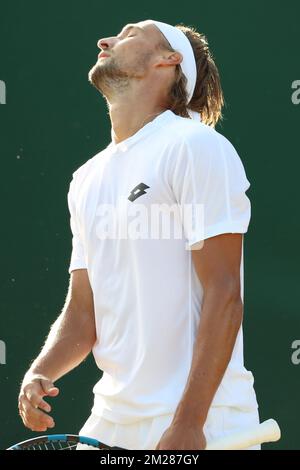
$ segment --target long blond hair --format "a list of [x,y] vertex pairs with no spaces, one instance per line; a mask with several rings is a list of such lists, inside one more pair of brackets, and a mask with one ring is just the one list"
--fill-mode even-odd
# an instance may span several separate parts
[[[222,117],[222,108],[224,104],[224,98],[220,80],[220,76],[213,57],[209,49],[208,42],[204,34],[197,32],[194,27],[189,27],[181,24],[177,26],[188,38],[192,46],[196,60],[197,72],[197,80],[193,96],[188,106],[191,109],[200,113],[202,121],[206,124],[214,127]],[[186,78],[183,73],[179,64],[176,65],[175,80],[170,89],[169,94],[169,108],[176,114],[185,117],[189,117],[187,110]],[[174,51],[167,40],[163,40],[161,45],[168,50]]]

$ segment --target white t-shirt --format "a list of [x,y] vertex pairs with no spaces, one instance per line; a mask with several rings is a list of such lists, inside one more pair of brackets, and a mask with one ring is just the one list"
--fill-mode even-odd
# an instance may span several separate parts
[[[191,364],[193,347],[201,313],[203,290],[193,266],[190,247],[198,241],[224,233],[246,233],[249,224],[251,209],[250,202],[245,193],[250,185],[237,152],[226,138],[205,124],[175,115],[171,110],[167,110],[143,127],[132,136],[117,144],[113,140],[105,149],[82,165],[73,175],[68,195],[73,241],[73,247],[69,271],[86,267],[93,292],[97,337],[93,352],[98,367],[103,371],[103,375],[93,390],[95,395],[93,413],[117,423],[130,423],[141,419],[175,412],[186,384]],[[243,341],[241,328],[227,369],[213,401],[214,406],[232,406],[250,409],[257,407],[252,374],[243,367]],[[243,300],[243,255],[241,265],[241,296]]]

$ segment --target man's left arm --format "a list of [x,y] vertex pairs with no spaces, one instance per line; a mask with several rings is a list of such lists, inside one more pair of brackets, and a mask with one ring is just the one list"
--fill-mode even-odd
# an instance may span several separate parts
[[191,368],[184,391],[170,426],[162,436],[156,448],[158,450],[176,449],[187,450],[205,449],[206,441],[203,430],[209,409],[230,360],[238,332],[242,323],[243,309],[240,286],[240,268],[243,238],[243,233],[225,233],[205,240],[201,249],[192,250],[193,263],[203,289],[203,300],[200,321],[194,346]]

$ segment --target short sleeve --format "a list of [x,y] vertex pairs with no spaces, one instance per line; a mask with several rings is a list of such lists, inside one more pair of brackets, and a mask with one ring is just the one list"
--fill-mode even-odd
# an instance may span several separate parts
[[84,248],[80,234],[78,223],[76,216],[76,211],[74,191],[74,179],[70,182],[69,191],[67,196],[70,215],[70,224],[72,235],[72,249],[71,258],[68,271],[71,272],[76,269],[82,269],[87,268],[87,264],[86,264]]
[[213,129],[205,130],[194,133],[182,143],[173,174],[172,185],[176,200],[180,208],[183,230],[189,247],[208,238],[225,233],[243,233],[247,232],[251,214],[251,203],[245,192],[250,186],[241,160],[232,144],[223,136]]

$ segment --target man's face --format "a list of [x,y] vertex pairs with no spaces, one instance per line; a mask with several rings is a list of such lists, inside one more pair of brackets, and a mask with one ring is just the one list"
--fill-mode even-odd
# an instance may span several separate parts
[[117,90],[121,91],[128,88],[131,79],[141,79],[145,77],[150,70],[161,49],[160,48],[162,36],[157,28],[146,20],[138,23],[125,26],[117,36],[101,39],[97,42],[100,50],[97,63],[89,72],[89,80],[101,93],[105,95]]

